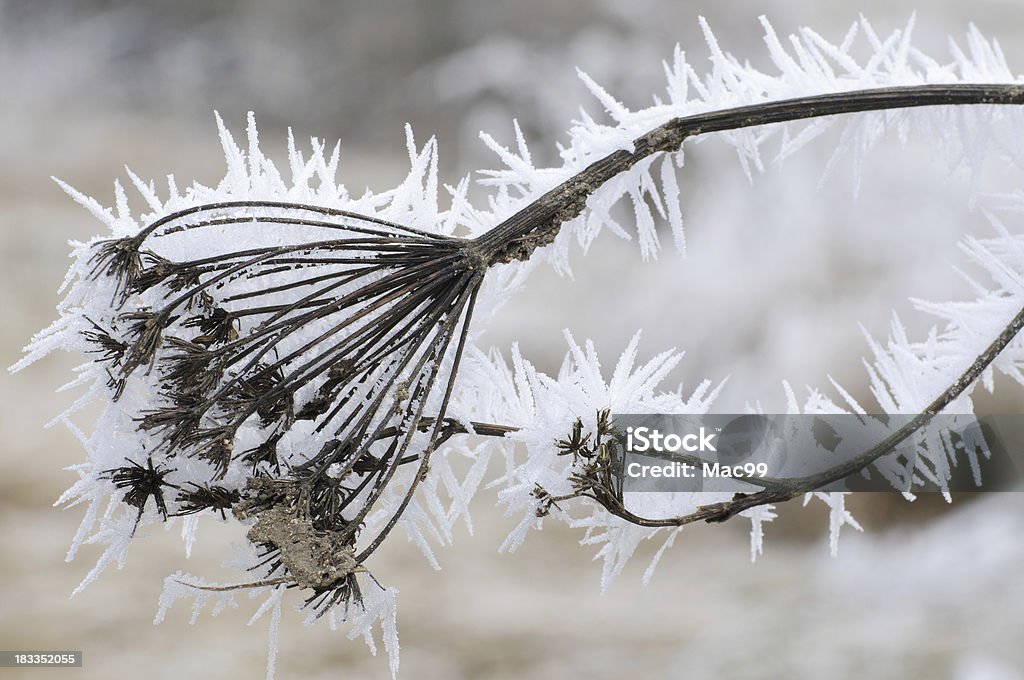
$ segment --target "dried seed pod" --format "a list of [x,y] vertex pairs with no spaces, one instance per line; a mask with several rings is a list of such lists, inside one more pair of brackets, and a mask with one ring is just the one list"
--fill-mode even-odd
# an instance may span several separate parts
[[126,459],[129,465],[106,470],[102,474],[112,480],[117,489],[128,489],[123,499],[125,503],[138,509],[138,515],[140,519],[150,496],[155,500],[158,511],[165,521],[169,515],[164,494],[163,487],[178,488],[164,479],[173,470],[155,464],[150,456],[145,467],[134,460]]

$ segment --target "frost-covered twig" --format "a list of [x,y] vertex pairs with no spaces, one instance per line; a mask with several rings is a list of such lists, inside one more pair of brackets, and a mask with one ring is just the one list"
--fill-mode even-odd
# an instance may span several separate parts
[[913,434],[928,425],[932,418],[948,406],[982,375],[1024,327],[1024,309],[1021,309],[996,338],[949,387],[913,418],[890,435],[866,451],[840,465],[810,476],[782,480],[783,489],[768,489],[749,494],[738,494],[732,501],[699,507],[697,511],[676,520],[678,525],[699,521],[722,522],[752,507],[786,501],[801,495],[827,486],[865,468],[892,451]]
[[[822,488],[865,469],[879,459],[891,453],[907,439],[924,427],[971,386],[991,365],[1024,327],[1024,309],[1021,309],[983,352],[977,356],[962,374],[926,407],[905,424],[864,452],[840,464],[815,474],[802,477],[761,479],[751,478],[748,483],[766,488],[752,493],[737,493],[731,500],[697,507],[695,511],[681,516],[662,518],[643,517],[628,510],[613,487],[611,470],[606,464],[586,467],[573,492],[553,497],[541,488],[536,495],[547,508],[575,498],[588,498],[598,503],[610,513],[632,524],[643,527],[678,527],[700,521],[712,523],[725,521],[753,508],[787,501]],[[587,450],[587,438],[582,440],[582,421],[577,419],[573,432],[573,443],[559,442],[559,446],[576,455],[584,451],[591,457],[599,457],[601,437],[612,434],[608,420],[609,412],[598,413],[595,443]],[[482,436],[504,437],[517,431],[517,427],[488,423],[472,423],[473,433]],[[694,462],[700,459],[682,454],[672,454],[673,459]],[[463,426],[451,428],[450,433],[465,433],[469,431]],[[657,452],[650,452],[650,456],[658,458]]]
[[[753,508],[783,502],[813,492],[861,471],[892,452],[916,432],[926,427],[933,418],[953,402],[986,371],[1024,327],[1024,309],[1021,309],[983,352],[977,356],[966,370],[925,408],[906,423],[870,448],[842,463],[812,475],[797,477],[749,478],[747,483],[765,488],[757,492],[736,494],[731,500],[697,507],[695,511],[680,516],[661,518],[644,517],[628,510],[614,488],[611,471],[607,465],[586,466],[572,493],[554,496],[541,489],[535,494],[547,508],[575,498],[588,498],[598,503],[611,514],[637,526],[650,528],[683,526],[700,521],[712,523],[723,522]],[[473,432],[478,435],[504,437],[516,431],[516,427],[487,423],[473,423]],[[595,443],[586,454],[592,457],[599,456],[601,437],[612,433],[607,421],[609,412],[598,414]],[[699,458],[679,453],[670,456],[674,461],[701,462]],[[575,439],[580,440],[583,421],[577,420],[574,429]],[[572,446],[574,456],[587,447],[577,445]],[[659,458],[658,452],[649,452],[650,457]],[[466,432],[466,428],[458,428],[453,432]]]

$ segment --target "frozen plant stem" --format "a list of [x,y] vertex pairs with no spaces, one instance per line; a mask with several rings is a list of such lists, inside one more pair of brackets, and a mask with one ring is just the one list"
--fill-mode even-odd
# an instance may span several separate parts
[[704,134],[841,114],[915,107],[961,105],[1024,105],[1024,84],[951,84],[882,88],[811,96],[739,107],[672,119],[634,140],[634,151],[617,151],[595,162],[528,205],[473,242],[489,264],[528,259],[535,249],[553,241],[561,225],[583,213],[588,197],[607,181],[654,153],[678,151],[686,139]]

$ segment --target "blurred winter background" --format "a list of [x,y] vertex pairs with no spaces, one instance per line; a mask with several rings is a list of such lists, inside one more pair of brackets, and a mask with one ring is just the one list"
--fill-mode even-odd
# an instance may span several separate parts
[[[906,1],[865,0],[853,6],[768,0],[749,10],[725,2],[660,0],[484,3],[469,0],[379,1],[40,2],[0,1],[0,289],[2,364],[11,365],[32,333],[52,321],[70,239],[89,238],[99,226],[48,179],[54,174],[108,204],[125,163],[142,177],[216,182],[223,172],[212,112],[241,133],[246,111],[256,111],[265,151],[283,150],[287,125],[299,138],[342,139],[342,177],[352,191],[387,188],[406,172],[403,124],[440,142],[445,182],[497,164],[476,137],[482,129],[508,144],[517,118],[538,161],[553,160],[559,135],[582,107],[601,114],[575,75],[577,65],[628,104],[645,105],[662,86],[661,62],[679,42],[698,71],[708,55],[696,18],[707,16],[725,49],[768,69],[757,13],[765,12],[781,35],[807,24],[837,42],[862,11],[882,34],[906,24],[912,9]],[[1024,501],[1017,493],[960,499],[949,508],[935,497],[910,505],[884,494],[856,497],[849,504],[868,532],[842,536],[839,558],[828,558],[824,508],[784,508],[768,530],[765,555],[751,566],[744,521],[686,530],[646,589],[639,584],[648,551],[602,596],[598,568],[575,534],[552,525],[511,556],[495,552],[511,523],[499,517],[486,490],[477,497],[475,534],[440,552],[444,571],[434,573],[411,545],[393,543],[373,566],[381,581],[398,586],[403,678],[617,678],[850,677],[1023,678]],[[783,407],[782,380],[825,387],[828,374],[865,399],[863,327],[884,338],[893,309],[920,335],[928,326],[909,309],[908,296],[947,300],[966,291],[950,266],[964,263],[955,245],[961,234],[990,235],[982,215],[967,209],[969,188],[934,160],[926,142],[912,137],[906,146],[885,144],[864,163],[859,197],[854,198],[852,162],[843,162],[818,189],[835,137],[826,138],[749,182],[733,156],[711,140],[689,151],[682,179],[689,257],[666,250],[659,263],[643,266],[636,247],[608,236],[575,261],[574,281],[543,270],[490,331],[492,341],[505,349],[514,338],[539,366],[555,371],[565,350],[561,329],[594,339],[609,364],[641,326],[646,356],[673,346],[688,351],[677,381],[730,378],[722,407]],[[83,649],[86,666],[75,677],[261,677],[265,661],[266,623],[245,627],[250,611],[229,611],[190,627],[188,609],[175,610],[161,627],[150,626],[163,576],[178,569],[215,576],[222,556],[206,551],[187,560],[174,532],[157,532],[134,546],[125,572],[108,572],[81,595],[67,599],[95,555],[87,552],[70,565],[62,560],[81,513],[49,508],[74,475],[61,469],[82,459],[80,445],[66,430],[42,426],[71,400],[54,392],[77,361],[62,355],[0,382],[0,537],[0,649]],[[947,55],[947,35],[962,39],[970,21],[1000,41],[1014,70],[1024,72],[1024,4],[1013,0],[931,2],[917,14],[916,43],[937,56]],[[286,613],[278,677],[387,677],[387,662],[325,627],[306,629]],[[1020,392],[1008,386],[981,409],[1013,414],[1024,409]],[[207,524],[199,532],[213,544],[241,539],[239,530]],[[1001,188],[1008,178],[983,178]]]

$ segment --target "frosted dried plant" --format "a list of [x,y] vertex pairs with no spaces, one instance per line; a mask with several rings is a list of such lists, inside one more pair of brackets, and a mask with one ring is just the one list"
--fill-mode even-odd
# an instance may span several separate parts
[[[1011,74],[997,46],[973,31],[945,64],[913,48],[909,27],[882,38],[863,20],[836,46],[805,28],[785,47],[765,21],[767,45],[778,74],[765,74],[723,52],[705,25],[713,68],[700,76],[678,49],[666,67],[667,93],[646,110],[630,111],[584,75],[584,81],[611,117],[605,124],[584,116],[571,127],[560,167],[536,167],[518,125],[515,151],[483,137],[506,167],[481,173],[487,202],[470,201],[468,180],[446,187],[451,208],[440,209],[436,142],[418,147],[407,129],[410,175],[393,190],[354,197],[334,181],[340,154],[314,139],[308,157],[290,136],[285,173],[261,152],[253,116],[242,148],[217,118],[228,170],[219,186],[179,189],[171,177],[165,193],[129,174],[150,211],[134,216],[119,182],[111,210],[61,184],[112,233],[76,246],[58,321],[35,338],[17,371],[60,347],[88,357],[72,384],[86,390],[60,418],[78,434],[89,456],[60,503],[88,505],[69,555],[84,543],[103,543],[106,549],[80,589],[112,562],[123,563],[138,526],[181,520],[190,550],[199,517],[246,523],[250,550],[237,564],[248,577],[228,585],[178,573],[167,578],[158,621],[179,596],[226,607],[241,590],[263,594],[275,628],[284,591],[300,590],[310,619],[344,620],[373,647],[372,625],[380,621],[393,674],[399,666],[394,591],[372,578],[370,559],[394,529],[400,526],[435,564],[430,541],[446,543],[480,487],[492,453],[504,455],[505,473],[494,482],[501,506],[520,519],[501,548],[514,549],[530,529],[556,518],[587,531],[582,542],[600,547],[606,587],[643,539],[664,538],[656,563],[688,522],[750,518],[753,555],[761,551],[761,523],[773,519],[772,504],[799,497],[823,499],[830,506],[833,550],[841,526],[853,523],[840,494],[817,491],[832,481],[872,464],[944,408],[971,413],[970,392],[999,370],[1020,383],[1024,345],[1015,337],[1024,320],[1024,247],[992,212],[997,237],[963,242],[968,256],[991,274],[992,285],[977,284],[976,301],[919,305],[947,325],[923,342],[911,342],[897,320],[887,344],[872,342],[871,384],[883,412],[921,415],[840,470],[753,488],[747,493],[623,499],[612,487],[606,462],[609,412],[708,413],[720,389],[707,379],[689,394],[660,391],[660,384],[681,358],[673,349],[637,367],[638,335],[605,379],[593,346],[566,335],[570,353],[558,376],[543,375],[513,347],[511,361],[479,344],[480,331],[541,261],[566,271],[572,238],[585,248],[605,229],[637,240],[645,260],[659,254],[656,217],[669,222],[678,248],[684,248],[678,179],[686,142],[710,134],[734,147],[747,173],[762,168],[762,151],[776,139],[780,157],[789,156],[833,125],[844,124],[841,149],[859,157],[892,130],[936,139],[956,165],[976,172],[995,148],[1009,165],[1024,170],[1019,135],[1024,84]],[[837,383],[838,403],[814,390],[803,405],[788,392],[791,413],[865,412]],[[920,474],[943,485],[956,452],[939,445],[920,458]],[[94,400],[103,408],[90,434],[76,429],[70,416]],[[633,229],[626,229],[610,216],[620,202],[632,207]],[[460,453],[473,461],[467,474],[457,475],[448,460]],[[1022,212],[1020,194],[1000,199],[1008,215]],[[858,36],[866,37],[867,61],[850,56]]]

